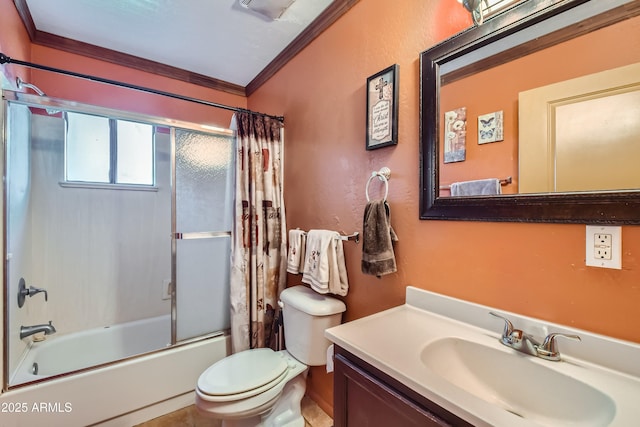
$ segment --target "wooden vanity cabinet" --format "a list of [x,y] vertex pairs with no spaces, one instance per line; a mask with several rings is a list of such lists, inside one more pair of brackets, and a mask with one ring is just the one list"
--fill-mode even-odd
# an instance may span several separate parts
[[334,376],[334,427],[399,427],[464,426],[472,425],[447,411],[344,349],[336,345],[335,349]]

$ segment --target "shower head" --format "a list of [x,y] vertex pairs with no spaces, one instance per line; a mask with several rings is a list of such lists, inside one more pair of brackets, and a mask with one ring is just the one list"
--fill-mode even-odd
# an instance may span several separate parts
[[18,89],[25,87],[25,88],[29,88],[36,92],[38,95],[43,96],[47,96],[44,92],[34,85],[23,81],[20,77],[16,77],[16,84]]
[[[32,84],[23,81],[20,77],[16,77],[16,84],[18,89],[27,88],[29,88],[36,92],[39,96],[46,96],[46,94],[36,86]],[[59,110],[50,109],[45,107],[45,111],[50,115],[54,115],[60,112],[59,111]]]

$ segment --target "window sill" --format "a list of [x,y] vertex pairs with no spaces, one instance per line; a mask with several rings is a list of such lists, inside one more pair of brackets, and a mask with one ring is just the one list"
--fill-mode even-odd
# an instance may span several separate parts
[[109,184],[105,183],[83,182],[59,182],[59,186],[66,188],[75,188],[96,189],[115,190],[138,191],[148,191],[157,192],[159,187],[155,186],[146,185],[124,184]]

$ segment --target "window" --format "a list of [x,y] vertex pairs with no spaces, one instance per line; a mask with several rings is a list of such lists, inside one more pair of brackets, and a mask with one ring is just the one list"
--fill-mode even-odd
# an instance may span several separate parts
[[154,156],[153,125],[86,114],[66,112],[65,164],[65,183],[149,186],[155,185],[154,172]]

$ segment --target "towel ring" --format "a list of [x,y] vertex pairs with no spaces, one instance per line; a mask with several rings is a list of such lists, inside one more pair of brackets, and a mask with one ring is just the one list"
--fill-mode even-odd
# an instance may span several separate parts
[[383,167],[380,171],[374,171],[371,175],[367,182],[365,190],[366,198],[368,203],[370,200],[368,189],[370,184],[373,178],[377,177],[384,182],[385,186],[385,190],[384,201],[386,202],[388,194],[388,182],[391,170],[387,167]]

